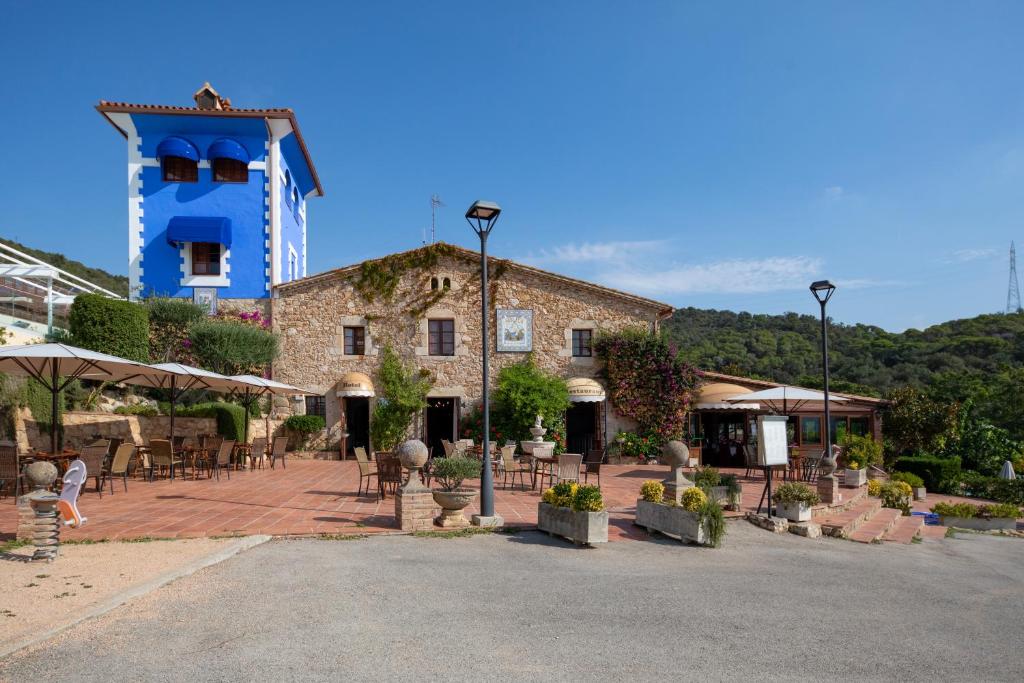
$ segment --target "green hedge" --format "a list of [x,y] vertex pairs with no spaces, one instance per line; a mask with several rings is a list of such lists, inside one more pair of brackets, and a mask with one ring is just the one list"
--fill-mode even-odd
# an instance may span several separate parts
[[316,415],[291,415],[284,422],[285,428],[305,436],[319,431],[325,428],[325,421],[323,417]]
[[246,412],[244,407],[235,404],[222,402],[199,403],[192,406],[178,408],[175,416],[184,417],[195,417],[216,418],[218,434],[227,439],[242,441],[245,433]]
[[72,343],[80,347],[145,363],[149,361],[149,324],[147,308],[128,301],[111,299],[97,294],[83,294],[76,297],[70,308],[68,320]]
[[1008,503],[1024,507],[1024,477],[1013,480],[1007,480],[996,477],[985,476],[974,472],[965,472],[961,480],[963,494],[968,496],[989,499],[1004,503]]
[[961,472],[961,461],[959,457],[941,457],[926,455],[904,456],[897,459],[893,466],[894,470],[911,473],[921,477],[928,491],[947,493],[957,493]]

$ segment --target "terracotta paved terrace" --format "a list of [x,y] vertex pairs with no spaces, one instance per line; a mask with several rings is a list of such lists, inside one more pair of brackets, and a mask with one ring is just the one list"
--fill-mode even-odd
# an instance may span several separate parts
[[[81,529],[63,529],[63,539],[115,540],[148,537],[157,538],[192,537],[241,534],[300,535],[321,534],[355,534],[396,532],[393,497],[378,501],[375,486],[369,495],[357,495],[359,479],[356,462],[291,459],[284,468],[232,472],[231,478],[209,479],[147,482],[130,478],[127,493],[120,482],[115,480],[113,496],[108,487],[101,499],[95,491],[92,479],[79,502],[79,510],[89,519]],[[646,533],[632,524],[635,502],[642,481],[663,478],[668,471],[665,466],[607,465],[602,468],[601,486],[610,515],[610,540],[646,537]],[[495,508],[509,526],[535,526],[540,491],[501,488],[502,478],[496,479]],[[0,500],[0,537],[13,538],[17,528],[17,513],[13,497]],[[750,479],[740,477],[743,488],[743,512],[756,508],[764,484],[760,475]],[[466,517],[479,510],[479,497],[466,511]],[[914,509],[927,509],[938,496]],[[725,513],[736,518],[743,513]]]

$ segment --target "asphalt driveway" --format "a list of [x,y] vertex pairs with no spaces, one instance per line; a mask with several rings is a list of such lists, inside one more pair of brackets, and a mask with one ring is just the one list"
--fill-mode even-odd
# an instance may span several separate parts
[[372,680],[627,680],[860,679],[893,680],[1023,680],[1024,664],[1019,632],[1024,616],[1024,541],[975,535],[909,546],[857,544],[845,541],[775,536],[735,521],[720,551],[687,547],[662,539],[581,550],[535,532],[455,538],[376,537],[346,541],[299,540],[270,542],[164,588],[113,613],[81,625],[53,641],[0,662],[0,674],[7,680]]

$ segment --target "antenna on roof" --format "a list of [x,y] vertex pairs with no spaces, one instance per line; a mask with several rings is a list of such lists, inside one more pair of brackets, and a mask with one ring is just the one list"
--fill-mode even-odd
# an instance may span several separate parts
[[1007,298],[1006,313],[1017,313],[1022,311],[1019,283],[1017,276],[1015,246],[1011,240],[1010,251],[1010,260],[1009,281]]
[[436,240],[436,230],[437,208],[446,206],[436,193],[431,195],[431,212],[432,216],[431,223],[431,238],[430,243],[433,244]]

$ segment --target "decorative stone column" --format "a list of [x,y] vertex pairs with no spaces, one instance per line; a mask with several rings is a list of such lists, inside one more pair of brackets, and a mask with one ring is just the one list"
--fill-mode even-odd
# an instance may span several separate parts
[[421,471],[428,458],[428,450],[423,442],[416,440],[407,440],[398,447],[397,454],[402,464],[409,472],[406,483],[398,489],[395,498],[395,516],[399,527],[404,531],[423,531],[432,529],[435,507],[431,490],[422,483]]
[[663,449],[663,456],[670,468],[670,473],[662,482],[665,488],[665,498],[680,503],[682,493],[686,489],[694,486],[693,482],[686,478],[682,468],[689,462],[689,449],[683,442],[676,440],[670,440]]
[[31,541],[34,547],[33,562],[51,562],[59,555],[59,535],[60,523],[57,510],[58,495],[47,490],[57,477],[58,473],[56,468],[51,462],[39,461],[31,464],[25,469],[25,475],[32,488],[30,493],[20,496],[18,500],[19,516],[18,538]]
[[839,489],[839,483],[834,474],[836,467],[836,460],[829,454],[822,459],[819,465],[820,475],[817,482],[817,490],[819,497],[824,504],[829,505],[834,505],[842,502],[842,494]]

